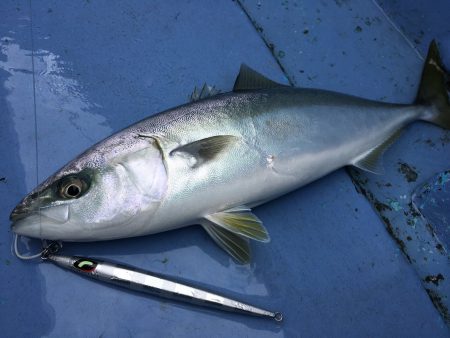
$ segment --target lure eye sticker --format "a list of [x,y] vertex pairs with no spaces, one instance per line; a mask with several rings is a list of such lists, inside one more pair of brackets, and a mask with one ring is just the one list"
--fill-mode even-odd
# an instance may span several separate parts
[[93,261],[86,259],[79,259],[73,264],[75,268],[84,272],[90,272],[94,271],[97,265],[97,263]]

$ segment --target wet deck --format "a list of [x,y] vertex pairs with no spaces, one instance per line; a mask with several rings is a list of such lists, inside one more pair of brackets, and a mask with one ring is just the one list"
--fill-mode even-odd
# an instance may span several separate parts
[[[65,252],[108,258],[199,283],[261,307],[282,311],[286,320],[281,323],[208,310],[123,291],[86,280],[51,265],[20,261],[12,255],[8,215],[16,203],[40,181],[92,144],[130,124],[162,110],[186,102],[193,88],[207,82],[224,91],[230,90],[242,61],[277,81],[299,86],[329,89],[383,101],[412,102],[415,96],[428,41],[437,38],[445,64],[450,65],[450,43],[449,4],[438,0],[431,9],[417,1],[380,1],[381,6],[369,0],[323,2],[309,1],[234,1],[208,3],[197,1],[179,3],[130,1],[119,3],[92,0],[83,2],[57,1],[10,1],[0,4],[0,108],[1,114],[0,211],[0,324],[4,337],[61,336],[98,337],[197,336],[288,336],[353,336],[448,337],[449,278],[448,243],[449,195],[450,133],[424,123],[414,123],[384,156],[386,175],[378,176],[342,169],[300,190],[258,208],[254,212],[263,220],[273,239],[268,245],[253,243],[253,262],[245,267],[236,264],[212,242],[199,226],[146,237],[99,243],[65,245]],[[23,240],[22,247],[38,250],[40,242]]]

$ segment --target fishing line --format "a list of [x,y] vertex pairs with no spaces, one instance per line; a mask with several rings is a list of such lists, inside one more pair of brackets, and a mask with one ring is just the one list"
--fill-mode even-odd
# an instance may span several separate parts
[[424,61],[424,58],[417,48],[411,41],[403,32],[394,22],[376,0],[372,0],[372,2],[378,10],[382,13],[384,17],[387,21],[400,35],[413,50],[419,58],[420,60]]
[[[36,178],[36,186],[40,185],[39,184],[39,163],[38,140],[38,136],[37,138],[38,130],[37,114],[36,99],[36,88],[35,69],[35,65],[34,58],[35,60],[34,47],[33,20],[32,9],[32,0],[29,0],[30,20],[30,30],[31,52],[31,60],[33,88],[33,99],[34,121],[35,143],[36,172],[35,170]],[[39,228],[40,236],[42,239],[42,227],[40,207],[40,201],[39,190],[37,195],[38,204],[39,224]],[[42,246],[44,250],[44,241],[42,241]],[[15,242],[17,245],[17,235]]]
[[16,256],[20,259],[24,260],[28,260],[40,257],[42,254],[44,250],[44,249],[38,253],[37,254],[26,256],[28,255],[23,255],[19,252],[18,247],[18,239],[19,235],[17,234],[15,234],[14,243],[14,252]]
[[[36,168],[35,172],[36,178],[36,184],[38,187],[39,179],[39,170],[38,166],[39,162],[38,141],[38,136],[37,138],[38,130],[37,116],[36,99],[36,90],[35,67],[35,63],[34,59],[35,55],[34,50],[33,22],[32,11],[32,5],[31,0],[29,1],[30,19],[30,30],[31,52],[32,83],[33,93],[33,102],[34,122],[35,144],[35,150]],[[29,260],[40,257],[45,251],[46,241],[42,240],[42,249],[39,253],[27,256],[20,253],[18,247],[18,243],[19,235],[15,234],[13,243],[14,253],[19,259],[25,260]],[[42,238],[42,231],[41,220],[40,205],[38,205],[39,215],[39,225],[40,237]],[[39,192],[38,193],[38,203],[40,203]]]
[[62,248],[63,246],[62,242],[60,241],[52,241],[49,245],[46,240],[43,240],[42,243],[43,248],[39,253],[31,255],[24,255],[19,252],[18,247],[18,239],[20,235],[16,234],[15,233],[14,244],[14,252],[16,256],[20,259],[25,260],[30,260],[36,258],[41,257],[45,254],[44,253],[48,252],[51,247],[55,245],[58,247],[58,250]]

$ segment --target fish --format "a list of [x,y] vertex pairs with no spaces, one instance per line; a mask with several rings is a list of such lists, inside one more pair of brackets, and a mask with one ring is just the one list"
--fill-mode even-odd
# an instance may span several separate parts
[[439,55],[437,44],[434,40],[430,45],[416,99],[412,104],[386,103],[319,89],[296,88],[277,83],[243,64],[231,92],[219,93],[212,87],[206,86],[200,91],[194,91],[191,102],[152,116],[122,130],[91,147],[39,185],[15,207],[10,216],[12,231],[18,235],[51,240],[79,242],[108,240],[147,235],[197,224],[203,227],[213,240],[239,263],[251,262],[250,241],[270,242],[270,236],[262,221],[253,213],[253,208],[303,186],[345,166],[353,166],[372,173],[382,173],[381,157],[406,126],[418,120],[426,121],[446,129],[450,129],[450,107],[446,84],[446,71]]

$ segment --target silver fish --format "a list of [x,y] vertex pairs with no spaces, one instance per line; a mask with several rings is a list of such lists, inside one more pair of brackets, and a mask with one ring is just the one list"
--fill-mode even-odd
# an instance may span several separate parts
[[212,90],[207,87],[192,96],[196,101],[161,113],[137,123],[98,143],[65,166],[30,193],[11,213],[12,230],[17,234],[52,240],[71,241],[95,241],[145,235],[200,223],[215,242],[240,262],[247,263],[250,259],[248,239],[269,242],[269,235],[261,221],[252,213],[251,208],[298,188],[344,166],[350,165],[375,173],[382,171],[378,160],[389,145],[393,143],[405,126],[417,120],[423,120],[450,129],[450,106],[445,84],[445,74],[436,43],[431,43],[416,102],[410,105],[382,103],[323,90],[295,88],[277,84],[243,64],[231,93],[208,95]]
[[87,277],[136,291],[143,292],[153,295],[213,308],[228,311],[273,319],[278,322],[281,322],[283,317],[280,312],[273,312],[226,297],[213,292],[197,288],[197,287],[176,281],[164,276],[121,264],[112,263],[101,260],[84,257],[74,256],[67,256],[51,253],[43,256],[43,259],[51,262],[59,266]]

